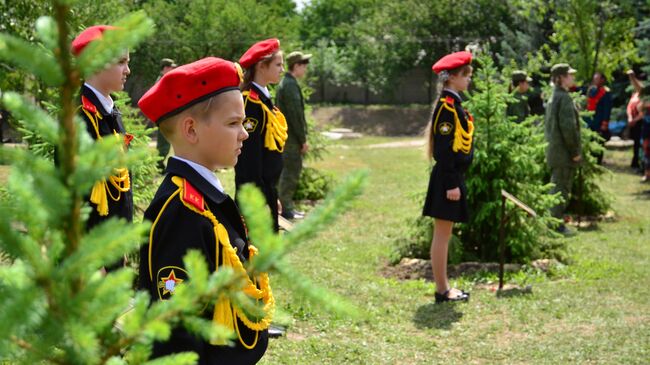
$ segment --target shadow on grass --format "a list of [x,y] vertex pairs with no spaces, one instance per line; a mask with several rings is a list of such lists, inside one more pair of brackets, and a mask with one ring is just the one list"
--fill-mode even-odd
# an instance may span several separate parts
[[497,298],[507,298],[523,296],[532,294],[532,286],[529,285],[523,288],[519,287],[505,288],[501,290],[497,290],[496,294]]
[[439,304],[431,303],[420,306],[417,310],[413,318],[413,321],[416,327],[421,329],[424,328],[450,329],[453,323],[458,322],[462,317],[464,313],[457,311],[456,307],[459,303],[448,303]]
[[638,198],[646,199],[650,199],[650,190],[648,189],[640,191],[632,194],[634,196]]

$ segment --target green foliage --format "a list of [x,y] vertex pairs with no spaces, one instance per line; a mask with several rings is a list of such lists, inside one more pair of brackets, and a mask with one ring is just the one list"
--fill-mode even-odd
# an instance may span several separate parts
[[[0,338],[0,361],[19,364],[189,364],[197,362],[197,354],[187,353],[147,362],[153,341],[167,340],[173,327],[181,325],[203,338],[224,340],[233,336],[229,331],[202,317],[203,310],[224,295],[252,315],[260,312],[259,305],[241,293],[243,278],[226,268],[209,274],[203,254],[191,251],[183,259],[191,279],[178,288],[172,300],[152,303],[147,293],[133,291],[134,271],[125,268],[103,275],[99,269],[138,248],[149,230],[149,223],[127,224],[124,220],[111,219],[86,232],[83,227],[89,207],[82,207],[82,200],[93,184],[111,174],[114,166],[130,166],[135,176],[133,187],[145,191],[140,198],[142,203],[154,186],[156,156],[147,148],[148,134],[135,111],[127,106],[128,97],[118,99],[128,130],[136,134],[128,154],[123,151],[121,139],[107,138],[94,142],[76,113],[77,108],[75,94],[80,85],[79,77],[112,62],[125,48],[135,46],[151,33],[151,21],[142,13],[134,13],[117,22],[123,29],[104,39],[103,46],[88,47],[78,65],[70,60],[68,20],[71,12],[66,3],[55,1],[52,7],[57,19],[39,19],[39,29],[55,26],[39,44],[23,43],[25,55],[55,44],[62,48],[39,76],[44,80],[58,80],[59,102],[47,112],[17,93],[7,92],[2,96],[2,105],[19,118],[24,129],[44,144],[55,147],[59,161],[53,165],[51,156],[38,149],[0,148],[0,160],[12,161],[11,172],[0,198],[0,295],[4,299],[0,311],[0,330],[8,335]],[[304,295],[339,313],[357,313],[354,309],[310,284],[282,261],[292,248],[312,237],[335,217],[360,191],[364,176],[357,174],[314,211],[313,217],[282,238],[272,233],[268,216],[259,206],[264,200],[254,193],[250,205],[257,207],[256,213],[250,214],[252,234],[261,251],[260,259],[249,263],[248,269],[253,275],[265,270],[300,279],[294,286]],[[34,64],[21,56],[11,61],[30,71]]]
[[241,207],[249,228],[250,239],[260,248],[260,253],[247,269],[251,271],[263,271],[273,270],[286,277],[290,286],[294,291],[334,312],[343,313],[354,316],[358,315],[357,309],[349,305],[344,299],[327,293],[311,284],[309,280],[293,270],[284,260],[288,253],[299,245],[314,237],[318,231],[332,223],[335,217],[347,209],[356,196],[360,194],[367,176],[367,171],[359,171],[352,174],[339,186],[332,193],[322,204],[318,206],[299,224],[295,226],[293,230],[283,235],[276,235],[272,232],[270,218],[267,213],[265,199],[259,191],[251,186],[244,186],[239,194],[242,201]]
[[296,191],[294,195],[294,200],[309,200],[314,201],[323,199],[331,188],[333,179],[331,175],[325,172],[323,172],[311,167],[304,167],[301,173]]
[[460,227],[459,237],[463,241],[466,256],[474,256],[483,260],[494,260],[498,257],[499,227],[501,216],[501,189],[514,195],[534,209],[539,217],[529,219],[524,212],[509,203],[507,207],[509,219],[505,227],[505,239],[509,249],[512,261],[521,262],[536,258],[543,254],[539,250],[540,244],[546,237],[547,228],[552,221],[548,209],[558,201],[558,197],[548,194],[550,188],[545,179],[545,166],[534,158],[544,153],[546,143],[541,128],[534,126],[530,123],[515,124],[505,116],[506,104],[511,97],[507,90],[507,83],[500,80],[492,60],[488,56],[484,55],[478,58],[479,67],[473,78],[475,89],[467,106],[475,118],[474,151],[474,160],[467,174],[468,203],[472,210],[470,221]]
[[131,107],[131,100],[125,92],[121,92],[116,99],[115,103],[122,115],[122,119],[126,130],[134,136],[130,146],[130,151],[142,151],[144,157],[132,165],[130,167],[132,178],[134,204],[137,209],[142,212],[153,198],[157,187],[157,178],[159,174],[157,167],[157,163],[161,158],[156,154],[154,149],[149,147],[151,140],[151,135],[155,129],[147,129],[146,122],[139,112],[136,108]]
[[582,156],[583,160],[578,170],[573,182],[572,193],[570,197],[567,212],[582,216],[598,216],[604,214],[610,209],[612,201],[611,195],[605,193],[600,186],[599,181],[608,174],[608,170],[597,163],[596,154],[604,152],[604,148],[600,142],[601,138],[596,132],[592,131],[583,123],[581,130]]
[[179,64],[185,64],[207,56],[214,56],[236,61],[253,43],[267,38],[276,37],[280,39],[283,49],[290,51],[287,46],[295,42],[297,35],[297,20],[294,3],[286,0],[277,0],[260,2],[252,0],[234,1],[222,0],[200,1],[182,0],[176,1],[154,0],[143,2],[142,7],[152,18],[157,26],[156,34],[145,44],[140,45],[136,53],[132,58],[134,79],[146,85],[153,83],[160,71],[160,59],[167,57],[172,58]]
[[611,78],[612,72],[626,68],[638,60],[638,52],[634,42],[634,29],[636,25],[634,15],[642,5],[624,2],[593,0],[562,0],[550,3],[540,1],[541,8],[547,7],[554,12],[556,18],[553,24],[554,34],[550,37],[551,41],[558,45],[559,51],[558,59],[570,62],[578,71],[576,76],[578,80],[590,80],[595,71],[600,70],[607,76]]

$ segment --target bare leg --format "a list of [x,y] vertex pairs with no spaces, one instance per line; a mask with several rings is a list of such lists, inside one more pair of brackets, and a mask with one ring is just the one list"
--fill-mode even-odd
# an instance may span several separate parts
[[440,219],[435,219],[434,227],[434,231],[430,253],[433,274],[436,285],[436,291],[441,294],[449,290],[449,285],[447,275],[448,245],[451,235],[453,226],[453,222]]

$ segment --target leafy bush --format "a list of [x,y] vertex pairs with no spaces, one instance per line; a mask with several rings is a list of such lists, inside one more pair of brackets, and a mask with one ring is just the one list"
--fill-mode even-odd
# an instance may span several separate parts
[[[395,247],[389,258],[391,264],[397,264],[404,257],[424,259],[430,260],[430,250],[433,233],[433,219],[429,217],[420,216],[408,220],[406,237],[399,240],[400,244]],[[457,236],[452,235],[448,249],[448,263],[453,265],[463,261],[464,253],[463,246]]]
[[508,203],[507,210],[509,219],[505,227],[505,237],[511,261],[522,262],[541,256],[541,242],[548,237],[547,228],[555,221],[550,215],[549,209],[559,201],[559,196],[547,194],[552,187],[546,178],[546,164],[538,161],[539,156],[544,154],[546,144],[542,126],[534,126],[530,120],[520,124],[514,123],[505,116],[506,104],[511,97],[507,91],[507,82],[500,80],[491,58],[482,55],[478,60],[480,66],[474,78],[475,91],[466,106],[475,115],[474,160],[467,174],[468,203],[472,212],[469,223],[460,225],[458,232],[465,249],[465,257],[485,261],[497,260],[499,251],[499,226],[501,218],[501,189],[516,196],[536,211],[538,218],[530,218],[519,209]]
[[583,161],[577,172],[573,182],[572,191],[567,209],[567,213],[571,213],[582,216],[596,216],[604,214],[610,209],[612,200],[611,196],[604,192],[597,183],[599,178],[609,172],[608,170],[598,164],[595,155],[597,153],[602,153],[604,148],[598,141],[601,137],[597,133],[592,131],[583,123],[581,130],[582,153]]
[[330,189],[332,185],[333,179],[331,175],[325,172],[323,172],[311,167],[304,167],[299,179],[298,187],[294,196],[294,200],[319,200],[323,199]]
[[[320,200],[324,198],[330,190],[333,182],[332,174],[320,171],[312,167],[305,166],[302,171],[294,197],[294,200]],[[327,152],[328,139],[322,135],[317,128],[314,120],[311,116],[312,107],[306,104],[305,113],[308,128],[307,141],[309,145],[309,150],[305,157],[305,161],[318,161],[323,159],[323,155]],[[306,101],[313,90],[307,86],[303,86],[302,91]]]
[[[157,162],[162,158],[158,156],[156,149],[148,146],[151,140],[150,136],[154,129],[147,129],[145,119],[141,117],[139,111],[131,106],[131,101],[126,92],[119,92],[115,102],[122,115],[122,118],[126,131],[134,136],[130,146],[130,150],[135,151],[149,151],[143,154],[145,157],[134,162],[130,167],[133,184],[132,188],[135,208],[142,213],[146,207],[153,198],[158,185],[156,180],[160,176],[157,167]],[[140,217],[140,213],[135,216]]]
[[[538,218],[529,218],[519,209],[508,203],[507,208],[509,219],[505,227],[505,239],[507,244],[509,261],[522,262],[549,254],[542,251],[551,246],[543,243],[548,237],[548,228],[555,220],[550,216],[549,208],[558,202],[561,197],[549,194],[551,186],[547,181],[545,164],[538,161],[539,156],[544,156],[545,143],[542,126],[534,126],[533,117],[521,124],[514,123],[505,116],[506,104],[511,97],[507,89],[507,83],[500,80],[492,59],[484,55],[477,60],[480,65],[474,76],[474,91],[465,106],[475,116],[474,160],[466,176],[470,222],[456,226],[454,233],[460,245],[450,245],[450,263],[461,261],[495,261],[499,256],[499,227],[501,215],[501,190],[506,190],[532,207],[538,214]],[[409,238],[403,247],[398,248],[396,252],[406,253],[411,252],[427,257],[431,239],[432,226],[425,217],[409,221]]]

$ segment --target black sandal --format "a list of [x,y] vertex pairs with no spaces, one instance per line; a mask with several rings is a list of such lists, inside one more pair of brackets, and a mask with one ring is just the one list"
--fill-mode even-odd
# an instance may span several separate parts
[[463,301],[467,302],[469,299],[470,293],[461,290],[461,294],[453,298],[448,296],[451,289],[450,289],[445,291],[445,292],[441,294],[437,292],[435,292],[435,303],[437,303]]

